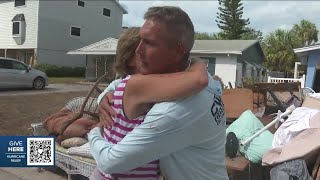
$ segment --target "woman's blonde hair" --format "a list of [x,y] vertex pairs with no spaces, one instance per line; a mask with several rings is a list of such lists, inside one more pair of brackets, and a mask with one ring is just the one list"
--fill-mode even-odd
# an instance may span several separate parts
[[115,70],[118,74],[118,76],[123,77],[134,73],[134,69],[129,65],[132,60],[133,62],[135,55],[135,51],[138,46],[140,42],[140,38],[139,33],[140,28],[138,27],[131,27],[127,29],[120,35],[118,42],[116,52],[116,57]]

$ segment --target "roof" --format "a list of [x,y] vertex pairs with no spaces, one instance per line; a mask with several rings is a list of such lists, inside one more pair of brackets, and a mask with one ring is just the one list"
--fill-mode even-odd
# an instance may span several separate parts
[[118,39],[112,38],[111,37],[100,41],[78,49],[70,51],[66,54],[70,54],[93,55],[114,55],[116,54],[116,50]]
[[195,40],[195,42],[191,51],[191,53],[203,53],[222,54],[237,54],[241,55],[243,51],[255,44],[259,42],[258,40]]
[[297,53],[301,53],[310,51],[315,50],[320,50],[320,44],[315,44],[307,46],[300,48],[298,48],[294,49],[294,52]]
[[[195,40],[194,46],[193,47],[191,51],[191,53],[207,54],[234,54],[241,55],[243,51],[259,42],[256,40]],[[93,44],[89,45],[79,49],[68,52],[68,54],[77,54],[98,55],[115,55],[116,53],[116,48],[118,40],[119,39],[112,38],[108,38],[103,40],[102,40]]]
[[14,17],[12,20],[12,22],[19,21],[25,21],[25,19],[24,14],[18,14],[15,16]]

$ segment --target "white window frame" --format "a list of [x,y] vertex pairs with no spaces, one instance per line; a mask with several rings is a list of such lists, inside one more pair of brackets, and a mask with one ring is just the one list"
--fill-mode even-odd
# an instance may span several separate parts
[[[70,28],[70,34],[69,32],[70,37],[76,38],[80,38],[81,36],[81,29],[83,29],[79,26],[77,26],[71,25]],[[72,35],[71,32],[72,34],[72,30],[73,26],[75,28],[79,28],[80,30],[80,36]]]
[[[13,21],[12,24],[12,36],[15,37],[21,37],[21,33],[22,35],[21,31],[22,27],[21,26],[22,22],[20,21]],[[13,34],[13,27],[14,29],[13,24],[15,23],[19,23],[19,34]]]

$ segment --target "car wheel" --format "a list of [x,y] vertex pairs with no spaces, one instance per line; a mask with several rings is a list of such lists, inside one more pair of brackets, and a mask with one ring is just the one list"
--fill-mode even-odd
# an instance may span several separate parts
[[33,88],[37,90],[44,89],[45,85],[45,80],[43,78],[39,77],[37,77],[33,82]]

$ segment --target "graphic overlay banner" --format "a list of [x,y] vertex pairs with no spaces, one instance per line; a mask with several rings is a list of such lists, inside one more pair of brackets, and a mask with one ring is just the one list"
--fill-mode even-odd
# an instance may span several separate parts
[[45,137],[31,136],[0,136],[0,167],[40,167],[55,166],[55,154],[54,156],[55,148],[55,141],[54,137],[44,136]]

